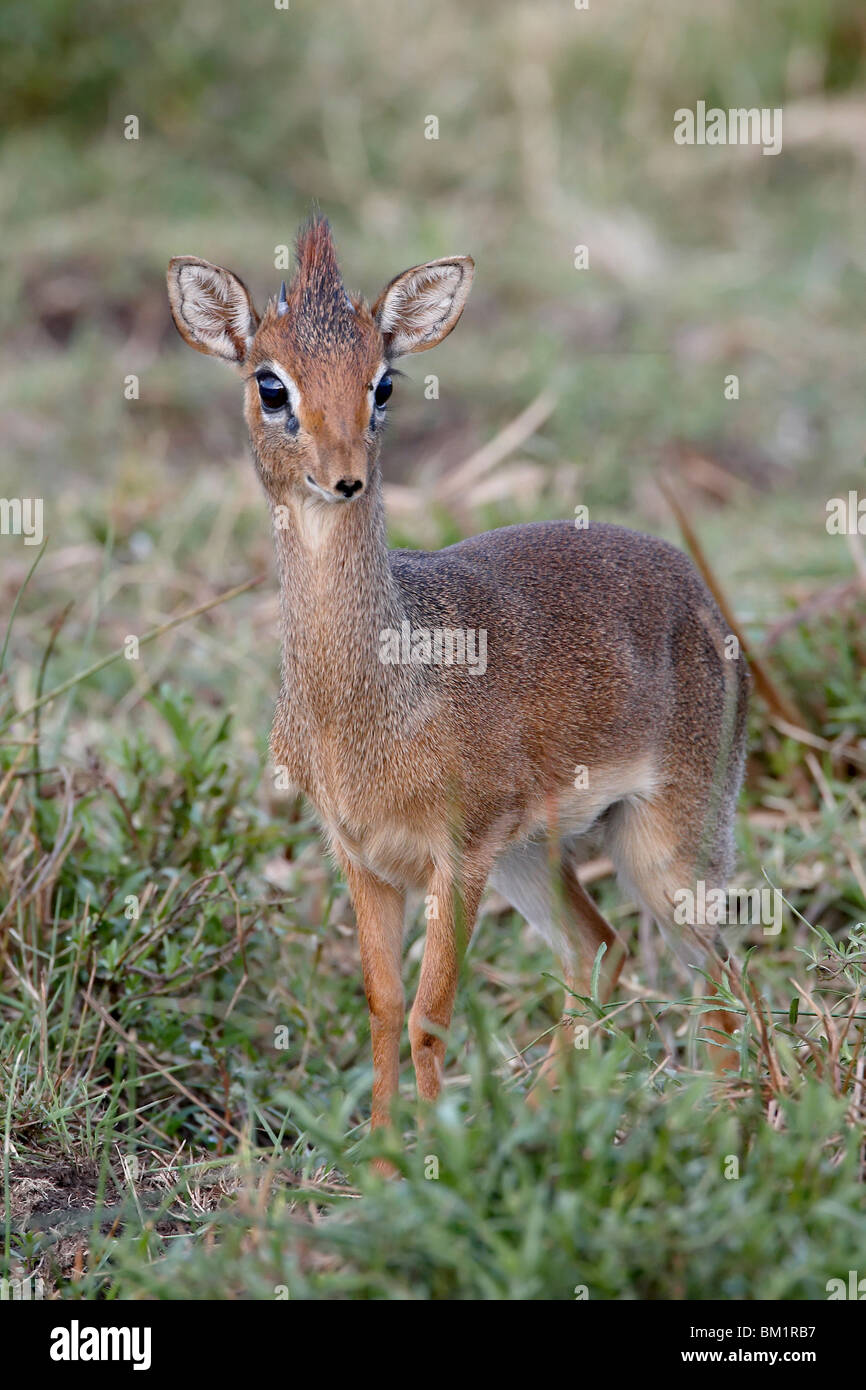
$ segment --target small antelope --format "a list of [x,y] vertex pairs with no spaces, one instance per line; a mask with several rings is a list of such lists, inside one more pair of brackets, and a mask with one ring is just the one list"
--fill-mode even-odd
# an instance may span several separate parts
[[[488,881],[553,944],[573,992],[588,996],[595,967],[600,997],[608,997],[621,971],[626,949],[579,881],[577,869],[590,848],[610,854],[622,884],[671,936],[671,947],[720,976],[713,928],[675,925],[678,890],[725,887],[732,860],[732,824],[743,770],[748,676],[743,660],[726,660],[726,625],[711,595],[683,554],[663,541],[613,525],[554,522],[509,526],[433,552],[388,550],[379,459],[395,359],[436,346],[456,327],[475,274],[468,255],[436,260],[403,271],[370,305],[344,288],[328,223],[315,217],[299,233],[295,276],[259,315],[243,282],[229,271],[188,255],[171,259],[167,280],[173,319],[185,342],[240,369],[253,456],[272,512],[281,597],[282,681],[271,738],[272,758],[314,803],[353,899],[371,1028],[374,1071],[372,1125],[384,1125],[397,1087],[404,1006],[401,961],[406,891],[423,890],[429,918],[419,988],[408,1022],[419,1096],[430,1101],[438,1095],[461,958]],[[726,1035],[735,1027],[730,1012],[709,1016]]]

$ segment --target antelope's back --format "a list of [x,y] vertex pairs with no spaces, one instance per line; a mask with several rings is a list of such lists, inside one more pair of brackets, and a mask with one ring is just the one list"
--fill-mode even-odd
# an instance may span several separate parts
[[491,720],[503,739],[512,727],[541,746],[590,747],[594,757],[604,759],[672,737],[700,749],[711,745],[734,688],[737,728],[742,739],[748,681],[744,660],[728,661],[724,653],[728,629],[716,603],[686,555],[663,540],[618,526],[594,522],[580,529],[567,522],[541,522],[490,531],[435,552],[391,551],[390,563],[413,628],[482,629],[486,634],[486,669],[483,676],[455,666],[441,672],[470,739],[490,734]]

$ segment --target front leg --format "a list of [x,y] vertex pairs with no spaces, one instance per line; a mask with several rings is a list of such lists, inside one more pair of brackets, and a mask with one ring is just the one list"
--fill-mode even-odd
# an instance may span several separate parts
[[401,973],[405,894],[355,864],[343,854],[338,854],[349,885],[357,922],[361,960],[370,1020],[374,1073],[371,1124],[374,1129],[390,1122],[390,1103],[399,1088],[399,1051],[405,1011],[404,993]]
[[430,880],[427,902],[430,910],[419,987],[410,1015],[409,1033],[419,1098],[434,1101],[440,1092],[445,1051],[445,1041],[430,1030],[431,1023],[444,1032],[450,1026],[461,959],[469,942],[486,876],[481,870],[471,875],[464,875],[463,887],[458,887],[449,873],[437,870]]

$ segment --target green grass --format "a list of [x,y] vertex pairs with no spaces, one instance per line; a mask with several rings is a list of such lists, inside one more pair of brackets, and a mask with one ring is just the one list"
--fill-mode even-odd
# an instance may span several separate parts
[[[141,648],[156,678],[136,695],[131,661],[112,664],[42,708],[38,746],[7,689],[0,764],[8,773],[2,861],[4,986],[0,1001],[0,1072],[9,1125],[6,1268],[37,1270],[66,1297],[323,1297],[571,1298],[579,1284],[594,1298],[821,1297],[827,1280],[856,1266],[864,1235],[862,1063],[864,962],[861,771],[825,753],[811,775],[799,745],[774,733],[756,702],[748,793],[741,818],[741,863],[753,883],[764,871],[792,904],[779,939],[753,932],[740,1075],[722,1085],[700,1071],[701,1003],[667,960],[635,969],[606,1015],[587,1004],[597,1021],[562,1090],[531,1111],[525,1095],[559,1014],[558,965],[494,899],[484,911],[460,990],[444,1101],[418,1128],[406,1055],[399,1142],[368,1137],[369,1034],[346,888],[327,871],[312,818],[299,804],[276,797],[264,772],[268,674],[240,723],[234,707],[274,600],[257,588]],[[844,659],[858,635],[841,621],[800,626],[779,645],[774,672],[802,699],[809,723],[831,739],[863,720],[863,665]],[[21,602],[8,653],[44,643],[48,619],[61,610],[63,574],[41,578],[38,566]],[[68,642],[61,628],[43,685],[47,692],[86,664],[86,643]],[[636,948],[635,916],[606,881],[600,899]],[[369,1168],[384,1143],[404,1180],[385,1184]],[[421,908],[408,954],[409,988],[418,981]],[[162,679],[160,641],[173,646],[173,682]],[[121,593],[119,550],[101,566]],[[248,531],[239,507],[229,546]],[[192,633],[213,626],[202,656]],[[202,513],[196,496],[188,501],[192,530]],[[822,805],[813,774],[835,804]],[[17,706],[34,703],[24,683]]]
[[[864,189],[856,118],[813,141],[806,119],[862,104],[866,38],[854,3],[725,3],[699,15],[693,5],[532,6],[342,4],[235,15],[228,5],[155,4],[125,13],[46,0],[5,6],[0,75],[0,184],[7,252],[0,270],[0,496],[44,496],[48,545],[28,581],[36,550],[0,536],[0,868],[0,1276],[36,1272],[62,1298],[576,1298],[825,1298],[827,1281],[861,1265],[866,1227],[863,985],[866,956],[866,599],[856,580],[863,547],[825,532],[826,499],[863,486]],[[440,1105],[418,1115],[406,1046],[396,1139],[369,1135],[369,1034],[350,900],[325,859],[310,810],[273,792],[266,742],[278,681],[277,602],[266,516],[245,451],[236,380],[182,348],[168,320],[162,275],[170,254],[196,253],[236,268],[261,300],[277,287],[274,254],[316,199],[333,220],[348,282],[371,294],[404,265],[461,250],[476,256],[478,280],[459,331],[429,359],[409,360],[383,458],[395,544],[434,545],[514,520],[572,516],[575,508],[678,538],[656,480],[666,471],[755,650],[798,708],[811,743],[789,738],[756,697],[738,836],[741,881],[774,884],[790,904],[779,938],[752,933],[746,978],[730,982],[744,1021],[739,1074],[719,1083],[706,1072],[698,985],[665,956],[608,877],[591,889],[633,947],[633,965],[609,1010],[572,1000],[594,1023],[561,1088],[532,1111],[525,1097],[561,1011],[558,965],[497,898],[487,900],[462,978]],[[671,112],[698,100],[785,106],[785,151],[776,159],[674,147]],[[546,390],[554,407],[471,491],[448,495],[448,477]],[[407,987],[418,983],[422,905],[407,947]],[[370,1166],[383,1144],[403,1177],[385,1184]],[[136,659],[103,660],[153,631]],[[576,243],[590,245],[590,272],[571,268]],[[122,139],[127,113],[140,115],[141,140]],[[723,380],[740,375],[740,401],[725,401]],[[427,114],[439,115],[440,140],[422,138]],[[439,399],[424,398],[426,372],[440,376]]]

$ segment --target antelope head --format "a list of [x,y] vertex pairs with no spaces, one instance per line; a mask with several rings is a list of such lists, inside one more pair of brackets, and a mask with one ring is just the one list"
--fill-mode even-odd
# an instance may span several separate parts
[[227,361],[240,371],[245,384],[245,415],[259,475],[272,502],[328,506],[358,499],[368,491],[376,468],[392,385],[391,366],[398,357],[431,348],[447,336],[460,318],[474,275],[474,262],[466,255],[437,260],[408,269],[391,281],[372,305],[348,293],[341,278],[329,224],[316,216],[298,234],[296,269],[288,289],[285,282],[260,317],[243,282],[230,271],[189,255],[171,259],[166,280],[175,325],[189,346]]

